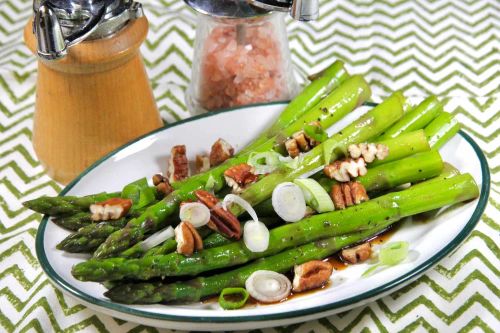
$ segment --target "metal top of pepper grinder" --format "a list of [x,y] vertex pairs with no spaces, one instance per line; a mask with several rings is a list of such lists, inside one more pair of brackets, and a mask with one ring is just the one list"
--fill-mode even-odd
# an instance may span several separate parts
[[101,38],[109,35],[121,29],[128,21],[143,16],[142,5],[131,0],[34,0],[33,7],[34,14],[33,31],[37,40],[37,52],[40,57],[47,60],[54,60],[66,56],[68,47],[85,40]]
[[304,21],[316,20],[319,16],[319,0],[183,0],[192,8],[201,13],[223,18],[244,18],[258,16],[274,11],[290,12],[290,14],[295,20]]

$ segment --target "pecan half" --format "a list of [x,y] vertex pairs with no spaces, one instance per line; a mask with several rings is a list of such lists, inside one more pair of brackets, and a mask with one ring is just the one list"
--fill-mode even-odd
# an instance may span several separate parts
[[163,194],[165,196],[169,194],[173,191],[173,189],[169,182],[167,178],[160,174],[155,174],[152,178],[153,183],[159,193]]
[[327,283],[333,271],[333,267],[330,263],[317,260],[313,260],[297,266],[294,267],[293,292],[301,292],[321,287],[322,286]]
[[258,176],[254,174],[254,168],[246,163],[241,163],[243,164],[236,165],[228,169],[224,173],[224,175],[227,185],[231,187],[234,193],[241,193],[246,186],[257,181]]
[[188,177],[189,177],[189,167],[188,160],[186,154],[186,149],[185,145],[178,145],[173,147],[172,146],[170,159],[169,164],[169,171],[168,173],[169,177],[169,181],[172,182],[180,181]]
[[186,221],[183,221],[174,229],[175,239],[177,243],[177,252],[184,255],[188,256],[192,255],[195,250],[199,251],[203,249],[203,242],[201,237],[197,231],[192,224]]
[[336,209],[344,209],[355,204],[359,204],[362,202],[369,200],[369,198],[364,187],[361,183],[357,182],[348,182],[346,183],[336,184],[332,185],[331,192],[331,197]]
[[223,209],[218,200],[214,195],[209,192],[202,190],[198,190],[193,192],[200,202],[206,205],[210,209],[211,215],[210,221],[208,225],[210,227],[229,238],[240,239],[241,235],[241,226],[239,220],[230,212]]
[[210,169],[210,160],[208,156],[204,155],[196,155],[195,165],[196,171],[196,173],[200,173],[206,171]]
[[324,167],[324,171],[325,175],[340,182],[347,182],[353,177],[364,176],[367,172],[366,165],[363,157],[361,157],[356,159],[348,158],[344,160],[338,160]]
[[222,163],[226,160],[233,156],[234,152],[234,148],[227,142],[220,138],[212,145],[209,160],[210,158],[210,166],[216,166]]
[[132,200],[128,199],[118,198],[110,198],[110,199],[90,205],[91,219],[95,221],[115,220],[125,216],[128,212],[132,205]]
[[351,264],[354,264],[362,262],[370,258],[372,252],[371,245],[369,242],[367,242],[360,245],[342,250],[341,255],[343,259],[347,262]]

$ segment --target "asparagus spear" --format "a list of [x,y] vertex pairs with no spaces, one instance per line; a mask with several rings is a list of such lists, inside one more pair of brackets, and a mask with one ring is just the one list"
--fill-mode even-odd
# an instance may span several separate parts
[[[181,201],[194,200],[193,191],[204,187],[209,177],[213,177],[219,185],[224,183],[223,173],[230,166],[248,161],[248,153],[230,159],[221,165],[205,173],[193,176],[182,182],[174,183],[177,189],[157,204],[151,207],[141,216],[129,222],[125,228],[112,234],[94,253],[94,257],[104,258],[113,256],[123,251],[141,240],[146,232],[153,232],[166,226],[166,218],[176,210]],[[368,98],[370,90],[363,78],[359,76],[355,76],[348,79],[337,89],[329,95],[328,100],[331,105],[326,111],[314,108],[297,121],[301,124],[308,123],[313,116],[328,126],[344,116],[358,105]],[[343,139],[346,143],[353,142],[359,137],[361,140],[378,134],[399,118],[398,107],[402,99],[401,95],[396,98],[390,98],[387,103],[383,103],[369,112],[374,116],[366,115],[354,124],[358,127],[348,126],[348,131],[335,139]],[[272,149],[274,142],[273,138],[266,143],[258,147],[259,151],[266,151]],[[316,149],[316,154],[321,154],[320,150]],[[386,116],[384,119],[375,119]],[[314,163],[320,163],[320,159]]]
[[332,237],[354,232],[377,228],[385,223],[397,221],[398,219],[477,197],[479,193],[477,185],[469,174],[457,176],[444,180],[398,192],[391,193],[346,209],[312,216],[297,223],[289,224],[270,230],[269,248],[263,252],[250,252],[241,241],[214,248],[204,250],[189,257],[174,253],[168,255],[135,259],[112,258],[103,260],[93,259],[75,265],[72,270],[73,277],[83,281],[95,281],[116,280],[126,278],[145,280],[157,276],[171,276],[194,275],[207,271],[243,264],[248,261],[273,255],[290,248],[298,246],[327,237]]
[[396,137],[404,133],[406,133],[420,129],[424,127],[440,114],[444,110],[442,105],[435,96],[430,96],[409,112],[402,117],[399,121],[387,130],[385,132],[379,139],[383,140]]
[[93,223],[91,218],[91,214],[87,212],[79,211],[72,215],[57,217],[53,218],[52,221],[59,226],[69,230],[76,231],[81,228],[88,225]]
[[302,92],[291,101],[272,126],[241,151],[240,153],[250,152],[269,139],[273,137],[284,128],[290,125],[323,99],[327,95],[336,88],[350,76],[345,69],[343,62],[337,60],[323,71],[319,77],[304,88]]
[[[105,241],[108,236],[114,232],[123,228],[130,219],[138,216],[144,212],[146,208],[142,208],[130,213],[126,217],[116,220],[112,220],[95,223],[89,223],[81,227],[74,233],[67,237],[56,246],[57,249],[73,253],[85,253],[94,251],[97,247]],[[85,214],[86,218],[90,219],[90,213],[81,213]]]
[[456,119],[449,113],[443,112],[429,124],[425,128],[425,133],[427,136],[430,145],[432,149],[439,149],[460,130],[460,125]]
[[252,273],[258,270],[269,270],[282,273],[290,271],[294,266],[313,260],[319,260],[331,255],[345,247],[368,238],[384,229],[383,224],[378,228],[370,229],[366,231],[333,237],[303,245],[299,247],[287,250],[275,255],[257,260],[240,268],[207,277],[198,277],[193,280],[168,284],[160,281],[156,282],[128,283],[117,285],[105,292],[105,296],[116,302],[131,304],[151,304],[163,302],[177,302],[182,303],[197,302],[208,296],[219,294],[226,287],[244,287],[245,282]]
[[424,130],[415,130],[417,131],[402,134],[394,138],[387,139],[382,141],[377,140],[376,142],[383,144],[387,146],[389,150],[389,155],[385,159],[381,160],[376,160],[368,165],[368,167],[372,167],[401,159],[414,154],[421,152],[429,151],[430,147],[425,134]]
[[39,213],[54,216],[62,216],[73,215],[88,210],[90,205],[111,198],[120,196],[120,193],[108,193],[105,192],[81,197],[71,196],[61,196],[53,197],[43,196],[39,198],[27,201],[23,203],[24,206]]
[[124,227],[127,220],[123,218],[111,222],[107,221],[88,225],[81,228],[76,232],[67,237],[56,246],[57,249],[73,253],[88,253],[93,251],[101,244],[103,243],[110,234]]

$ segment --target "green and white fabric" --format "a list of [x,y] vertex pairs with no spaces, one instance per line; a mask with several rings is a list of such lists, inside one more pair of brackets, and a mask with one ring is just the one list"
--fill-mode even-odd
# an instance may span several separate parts
[[[485,213],[477,227],[460,248],[418,280],[403,289],[370,304],[335,316],[288,327],[251,331],[256,332],[393,332],[400,331],[481,332],[500,332],[500,326],[500,212],[500,136],[500,2],[496,0],[334,0],[321,2],[321,20],[312,24],[289,22],[289,34],[294,63],[300,76],[319,70],[334,59],[343,59],[351,72],[364,74],[371,84],[376,102],[396,89],[417,100],[429,94],[436,94],[444,100],[448,111],[454,113],[462,123],[465,130],[475,138],[486,154],[492,174],[491,194]],[[22,42],[22,30],[31,14],[32,0],[0,0],[0,332],[7,332],[155,332],[159,330],[118,320],[85,308],[72,298],[65,297],[48,282],[35,257],[34,239],[41,216],[23,208],[21,202],[44,194],[55,195],[62,187],[47,176],[38,162],[30,141],[35,96],[36,62]],[[193,42],[196,19],[180,0],[143,1],[151,25],[147,41],[142,50],[158,103],[166,122],[172,122],[189,116],[184,106],[184,92],[189,82]]]

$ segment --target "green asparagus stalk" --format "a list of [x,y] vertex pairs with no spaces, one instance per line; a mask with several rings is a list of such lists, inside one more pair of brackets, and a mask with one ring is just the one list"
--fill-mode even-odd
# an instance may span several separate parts
[[387,146],[389,150],[389,154],[385,159],[381,160],[376,160],[369,164],[368,163],[368,167],[373,167],[390,162],[394,161],[399,160],[408,156],[421,152],[429,151],[430,147],[425,134],[424,130],[415,130],[417,131],[402,134],[396,137],[380,141],[378,140],[375,142],[383,144]]
[[[145,233],[157,231],[167,226],[165,218],[174,213],[181,201],[194,200],[193,191],[204,188],[209,177],[214,178],[219,185],[224,183],[224,171],[230,166],[246,162],[249,154],[243,154],[228,160],[221,165],[212,169],[205,173],[196,175],[183,181],[171,185],[178,188],[157,204],[149,208],[144,214],[128,223],[126,228],[112,234],[95,252],[94,256],[98,258],[113,257],[143,239]],[[362,77],[354,76],[345,81],[326,98],[330,104],[325,113],[325,108],[319,109],[313,108],[296,122],[302,124],[316,119],[320,121],[325,128],[342,118],[359,104],[364,102],[370,96],[370,89]],[[399,118],[397,107],[403,97],[399,97],[396,101],[387,102],[384,106],[375,108],[371,111],[377,118],[379,113],[388,118],[375,121],[369,116],[362,117],[362,123],[356,123],[359,128],[349,127],[349,131],[337,139],[344,139],[346,143],[353,142],[359,136],[361,140],[368,136],[367,133],[379,134],[378,127],[383,130]],[[257,149],[261,151],[267,151],[273,148],[275,140],[271,139]],[[291,136],[295,131],[292,125],[289,130],[282,132]],[[392,113],[388,106],[396,107]],[[380,109],[386,111],[382,113]],[[317,153],[322,153],[316,149]]]
[[53,218],[52,221],[59,226],[69,230],[76,231],[81,228],[88,225],[93,223],[90,213],[81,211],[72,215],[57,217]]
[[430,96],[412,110],[406,114],[395,124],[388,129],[379,139],[383,140],[396,137],[402,134],[424,128],[428,124],[442,112],[443,112],[443,106],[435,96]]
[[199,301],[209,296],[218,294],[226,287],[244,287],[245,282],[252,273],[258,270],[269,270],[281,273],[289,272],[295,266],[313,260],[319,260],[332,255],[344,247],[357,243],[374,235],[384,229],[384,224],[378,228],[370,229],[366,231],[333,237],[303,245],[299,247],[287,250],[275,255],[257,260],[240,268],[207,277],[198,277],[189,281],[168,284],[160,281],[156,282],[131,283],[119,284],[106,292],[105,296],[116,302],[131,304],[151,304],[163,302],[190,303]]
[[460,125],[458,121],[449,113],[443,112],[429,124],[425,127],[425,131],[430,145],[432,149],[439,149],[449,140],[460,130]]
[[[88,253],[93,251],[101,244],[105,241],[108,236],[114,232],[123,228],[130,219],[138,216],[144,212],[146,208],[142,208],[130,213],[125,217],[116,220],[112,220],[95,223],[89,223],[84,225],[75,232],[67,237],[56,246],[57,249],[73,253]],[[90,219],[90,213],[81,213],[85,214],[86,218]]]
[[71,196],[61,196],[53,197],[43,196],[39,198],[24,202],[23,205],[28,208],[42,214],[53,216],[62,216],[73,215],[84,211],[88,211],[89,206],[94,203],[106,200],[115,197],[119,197],[121,193],[108,193],[105,192],[81,197]]
[[345,69],[342,61],[335,61],[332,65],[328,66],[321,74],[322,75],[305,87],[302,92],[291,101],[272,126],[241,151],[240,153],[251,152],[269,139],[275,136],[284,128],[286,128],[302,116],[323,99],[324,97],[337,88],[350,76]]
[[110,234],[121,229],[126,225],[127,219],[124,218],[112,221],[107,221],[88,225],[81,228],[75,233],[72,234],[67,237],[56,246],[57,249],[72,253],[89,253],[95,250],[99,245],[103,243]]
[[312,216],[297,223],[289,224],[270,230],[269,247],[265,252],[250,252],[241,241],[218,247],[204,250],[189,257],[174,253],[168,255],[135,259],[113,258],[103,260],[93,259],[78,264],[73,267],[72,273],[75,278],[84,281],[95,281],[116,280],[126,278],[144,280],[157,276],[171,276],[194,275],[207,271],[239,265],[255,259],[271,256],[287,249],[325,238],[376,228],[386,223],[396,221],[402,218],[441,207],[461,201],[472,199],[479,195],[479,190],[474,180],[468,173],[437,182],[388,194],[346,209]]

